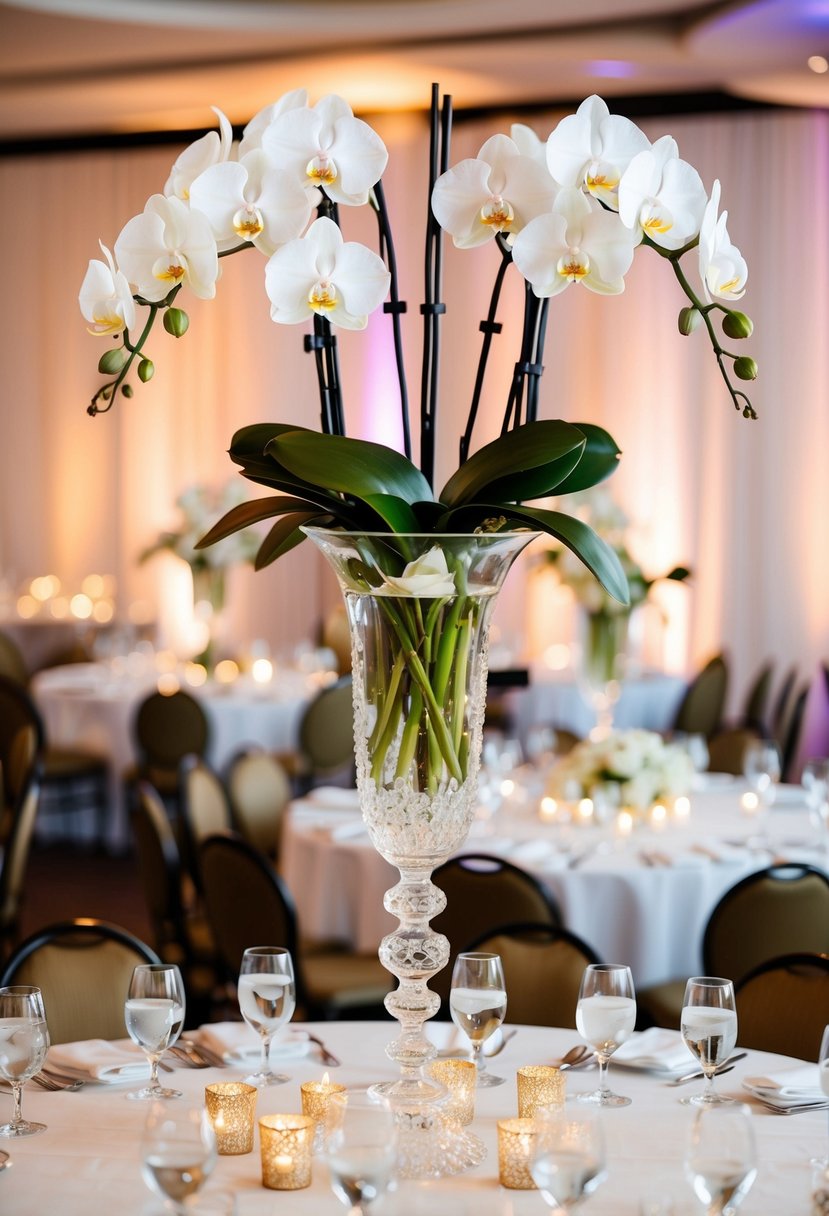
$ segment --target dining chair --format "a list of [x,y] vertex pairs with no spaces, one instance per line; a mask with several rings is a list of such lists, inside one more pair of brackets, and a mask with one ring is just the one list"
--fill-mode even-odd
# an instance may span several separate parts
[[259,749],[248,749],[237,754],[229,764],[226,780],[234,826],[243,838],[260,851],[273,859],[278,855],[281,826],[285,810],[292,796],[290,781],[284,767],[273,753]]
[[502,961],[508,998],[509,1021],[521,1024],[566,1027],[575,1027],[575,1014],[582,977],[586,967],[601,961],[592,948],[579,937],[561,926],[535,922],[526,922],[515,924],[507,924],[468,943],[465,949],[498,954]]
[[506,924],[534,922],[559,927],[564,923],[561,912],[550,891],[527,871],[501,858],[483,853],[472,853],[452,858],[434,871],[432,880],[447,896],[447,907],[431,921],[431,929],[448,937],[450,945],[450,962],[430,982],[430,987],[441,996],[442,1004],[441,1016],[449,1016],[448,1003],[452,970],[457,953],[466,949],[470,943]]
[[336,657],[338,673],[342,676],[350,674],[352,667],[352,654],[350,628],[345,605],[341,603],[334,608],[325,619],[322,630],[321,639],[322,645],[332,651]]
[[14,639],[6,631],[0,630],[0,675],[10,679],[23,686],[28,685],[30,675],[22,653]]
[[306,707],[299,726],[298,752],[293,762],[293,772],[299,791],[306,792],[320,780],[348,769],[353,770],[354,760],[353,712],[352,703],[352,676],[344,676],[318,693]]
[[212,834],[230,829],[232,825],[230,805],[226,791],[218,774],[198,755],[189,754],[182,759],[179,768],[179,792],[181,816],[183,860],[197,889],[201,886],[198,868],[198,850],[202,841]]
[[153,786],[174,814],[179,812],[179,767],[184,757],[191,754],[204,758],[209,744],[209,725],[203,708],[195,698],[181,688],[170,694],[155,691],[146,696],[137,707],[132,724],[132,732],[136,761],[124,775],[128,807],[134,804],[136,783],[145,779]]
[[770,731],[772,736],[782,748],[786,726],[790,712],[797,682],[798,672],[797,666],[793,665],[787,671],[782,680],[774,699],[770,714]]
[[829,956],[824,953],[797,952],[770,959],[753,969],[737,983],[735,993],[738,1022],[738,1040],[741,1047],[771,1052],[810,1061],[817,1061],[824,1029],[829,1023]]
[[728,685],[728,667],[724,656],[720,654],[711,658],[694,678],[684,693],[671,727],[672,731],[688,734],[700,734],[708,738],[717,731],[721,723]]
[[718,731],[708,741],[708,771],[743,776],[745,756],[750,746],[763,736],[751,727],[737,727]]
[[54,1044],[93,1039],[115,1040],[125,1037],[124,1006],[133,970],[137,965],[161,962],[159,956],[146,944],[125,929],[94,918],[77,918],[40,929],[20,945],[6,963],[0,984],[34,985],[42,990],[50,1041]]
[[[829,952],[829,875],[808,864],[786,863],[767,867],[745,877],[724,894],[709,916],[702,940],[703,974],[724,976],[737,983],[752,969],[773,958],[796,951]],[[640,990],[637,1000],[642,1019],[648,1018],[652,1024],[678,1028],[686,978]]]
[[774,661],[767,661],[758,670],[747,691],[738,722],[738,726],[747,729],[756,731],[765,736],[768,730],[768,704],[774,671]]
[[199,855],[205,905],[227,980],[236,982],[245,948],[265,942],[285,947],[293,958],[296,976],[298,1016],[310,1019],[376,1014],[392,985],[392,977],[381,965],[376,954],[355,954],[345,947],[305,948],[301,943],[293,897],[266,857],[236,834],[224,832],[210,837],[202,843]]
[[[16,787],[12,800],[8,805],[8,830],[5,838],[0,865],[0,958],[7,956],[18,939],[20,915],[26,889],[26,875],[35,822],[40,799],[41,760],[34,754],[28,759],[23,758],[15,783]],[[8,774],[4,765],[4,782]],[[21,747],[21,755],[25,754],[25,748]]]

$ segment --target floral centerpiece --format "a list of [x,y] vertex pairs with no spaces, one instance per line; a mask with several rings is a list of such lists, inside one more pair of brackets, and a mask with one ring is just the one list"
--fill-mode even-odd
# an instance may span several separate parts
[[665,742],[659,734],[644,730],[612,731],[601,741],[584,741],[576,745],[551,771],[546,794],[561,801],[576,802],[583,798],[590,798],[596,807],[626,810],[638,816],[659,802],[670,804],[676,798],[689,792],[695,769],[687,751],[682,745]]

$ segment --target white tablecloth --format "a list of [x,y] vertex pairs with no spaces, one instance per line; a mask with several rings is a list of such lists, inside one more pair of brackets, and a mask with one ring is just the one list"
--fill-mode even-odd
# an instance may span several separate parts
[[[0,1142],[13,1156],[13,1167],[0,1173],[0,1210],[4,1216],[148,1216],[159,1212],[140,1178],[139,1146],[147,1105],[126,1100],[124,1086],[88,1085],[77,1093],[48,1093],[29,1085],[24,1094],[23,1115],[46,1123],[48,1130],[37,1137]],[[654,1192],[673,1197],[677,1216],[698,1212],[683,1174],[683,1154],[693,1109],[679,1103],[679,1094],[693,1092],[693,1084],[679,1091],[652,1077],[609,1066],[612,1086],[633,1098],[631,1106],[604,1112],[602,1119],[607,1145],[608,1177],[583,1208],[593,1216],[639,1216],[641,1198]],[[515,1069],[524,1064],[548,1062],[579,1040],[575,1032],[522,1027],[488,1069],[508,1078],[506,1085],[477,1092],[476,1119],[469,1129],[483,1140],[488,1153],[480,1166],[459,1177],[427,1183],[403,1182],[395,1193],[371,1209],[378,1216],[541,1216],[547,1209],[538,1193],[506,1190],[498,1185],[496,1120],[516,1114]],[[787,1119],[753,1106],[752,1120],[757,1143],[758,1177],[739,1211],[747,1216],[808,1216],[811,1184],[810,1158],[826,1150],[826,1112],[804,1113]],[[239,1216],[274,1216],[278,1213],[335,1216],[345,1211],[329,1188],[326,1168],[315,1159],[310,1188],[285,1194],[261,1188],[258,1131],[253,1154],[220,1158],[207,1188],[236,1191]],[[396,1035],[394,1023],[326,1023],[314,1028],[344,1063],[331,1076],[348,1085],[362,1085],[398,1075],[381,1050]],[[300,1082],[322,1077],[323,1066],[311,1055],[299,1060],[281,1060],[279,1066],[292,1081],[260,1092],[257,1114],[300,1112]],[[724,1094],[742,1097],[741,1078],[791,1067],[785,1059],[753,1051],[717,1084]],[[239,1078],[243,1073],[230,1067],[220,1070],[176,1070],[175,1082],[193,1106],[201,1105],[205,1083]],[[596,1071],[569,1073],[567,1095],[595,1087]],[[11,1115],[11,1097],[0,1093],[0,1116]]]
[[[87,748],[109,757],[110,779],[107,842],[114,849],[123,848],[129,839],[123,792],[122,774],[135,760],[132,725],[139,703],[153,690],[157,676],[149,674],[114,673],[105,664],[77,664],[40,672],[31,685],[51,745]],[[224,686],[211,683],[197,689],[187,689],[204,707],[211,735],[207,760],[217,768],[225,764],[237,750],[254,745],[285,752],[296,745],[298,725],[305,706],[320,686],[314,678],[291,670],[278,673],[270,685],[260,687],[244,681]]]
[[[689,819],[670,823],[661,832],[638,830],[625,841],[589,828],[561,829],[539,821],[534,803],[504,811],[491,824],[476,823],[464,849],[503,856],[533,873],[547,885],[559,903],[567,926],[591,945],[602,960],[628,963],[639,987],[700,972],[701,938],[708,916],[719,899],[736,881],[781,856],[826,866],[826,856],[813,848],[814,832],[796,787],[782,787],[770,823],[770,851],[739,844],[755,834],[756,825],[740,808],[741,781],[713,774],[707,781],[717,789],[692,794]],[[296,902],[301,932],[311,939],[343,938],[363,952],[376,949],[382,936],[397,924],[382,906],[383,893],[399,879],[396,871],[374,851],[360,826],[358,809],[342,807],[342,798],[326,808],[324,792],[318,791],[310,798],[292,803],[283,832],[280,868]]]

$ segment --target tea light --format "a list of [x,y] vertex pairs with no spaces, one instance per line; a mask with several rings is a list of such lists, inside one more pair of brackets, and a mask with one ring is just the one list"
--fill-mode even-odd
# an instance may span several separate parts
[[593,801],[589,798],[583,798],[578,801],[577,813],[580,820],[586,822],[592,819],[594,811]]
[[634,825],[634,819],[632,814],[626,810],[622,810],[617,813],[615,825],[616,833],[619,837],[626,837],[631,835]]
[[314,1127],[314,1120],[304,1115],[277,1114],[264,1116],[259,1119],[262,1172],[262,1182],[266,1188],[278,1190],[295,1190],[311,1185],[311,1156]]
[[208,1117],[216,1134],[218,1153],[222,1155],[234,1155],[250,1153],[253,1149],[255,1112],[258,1091],[255,1087],[243,1082],[223,1082],[210,1084],[205,1087],[205,1100]]
[[313,1148],[317,1150],[321,1148],[321,1142],[327,1109],[330,1098],[333,1094],[345,1091],[346,1087],[341,1084],[330,1082],[328,1073],[324,1073],[322,1081],[314,1081],[302,1083],[301,1087],[302,1114],[312,1119],[315,1125],[315,1132]]
[[687,796],[681,795],[674,800],[674,814],[677,819],[685,819],[690,815],[691,807],[690,799]]
[[667,809],[663,803],[657,803],[652,806],[650,813],[651,827],[656,830],[661,830],[665,827],[667,820]]
[[747,792],[742,795],[740,800],[741,808],[745,813],[752,814],[758,810],[760,804],[760,800],[758,796],[755,792]]
[[539,1127],[535,1120],[528,1118],[515,1118],[497,1121],[498,1139],[499,1181],[502,1186],[511,1189],[537,1189],[530,1172],[530,1163]]
[[465,1126],[474,1120],[475,1095],[477,1080],[477,1068],[471,1061],[456,1059],[432,1061],[429,1067],[429,1075],[449,1090],[449,1098],[445,1109],[450,1118]]
[[561,1108],[565,1100],[565,1077],[558,1067],[538,1065],[520,1067],[517,1072],[518,1114],[520,1119],[534,1119],[541,1111],[552,1108]]

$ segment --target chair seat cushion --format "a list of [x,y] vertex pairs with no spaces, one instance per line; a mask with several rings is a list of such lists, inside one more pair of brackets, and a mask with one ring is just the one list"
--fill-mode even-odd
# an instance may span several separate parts
[[313,1001],[338,1008],[377,1004],[381,1004],[385,995],[392,989],[394,978],[381,965],[377,955],[364,955],[341,951],[323,953],[314,953],[303,958],[302,965],[309,996]]
[[101,777],[107,774],[107,760],[102,756],[88,752],[48,747],[44,756],[44,780],[78,777]]

